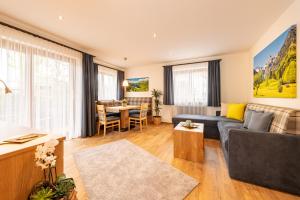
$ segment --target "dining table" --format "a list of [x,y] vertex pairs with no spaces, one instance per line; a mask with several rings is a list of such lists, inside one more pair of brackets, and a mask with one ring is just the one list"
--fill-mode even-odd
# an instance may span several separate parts
[[120,122],[121,130],[127,130],[127,129],[129,125],[129,110],[135,110],[140,109],[140,106],[136,105],[129,105],[125,106],[118,106],[106,107],[106,112],[119,113],[120,113]]

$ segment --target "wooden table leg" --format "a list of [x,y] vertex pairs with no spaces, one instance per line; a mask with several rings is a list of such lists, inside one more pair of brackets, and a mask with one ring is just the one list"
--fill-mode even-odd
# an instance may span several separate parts
[[129,121],[128,123],[129,117],[129,112],[126,108],[126,110],[121,110],[120,113],[121,127],[121,129],[125,129],[129,127],[128,126]]

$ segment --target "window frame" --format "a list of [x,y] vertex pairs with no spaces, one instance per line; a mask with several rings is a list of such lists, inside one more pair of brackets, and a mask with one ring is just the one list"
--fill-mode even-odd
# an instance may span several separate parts
[[[99,65],[98,66],[98,76],[97,74],[98,82],[98,100],[116,100],[117,98],[118,77],[118,73],[117,70],[112,69]],[[108,78],[110,79],[112,80],[108,80]]]

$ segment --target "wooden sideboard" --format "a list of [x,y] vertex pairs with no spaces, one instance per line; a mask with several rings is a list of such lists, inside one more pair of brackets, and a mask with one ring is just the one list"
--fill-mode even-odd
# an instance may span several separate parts
[[[43,171],[35,165],[34,157],[36,146],[44,143],[52,139],[56,139],[60,142],[56,147],[55,154],[57,157],[57,173],[59,174],[63,173],[64,141],[65,137],[61,135],[47,134],[47,135],[26,143],[20,144],[1,144],[0,147],[0,199],[11,200],[26,200],[31,191],[32,187],[39,181],[43,180]],[[44,133],[37,130],[21,127],[16,127],[12,125],[8,124],[4,122],[0,122],[0,140],[6,139],[8,138],[31,133]]]

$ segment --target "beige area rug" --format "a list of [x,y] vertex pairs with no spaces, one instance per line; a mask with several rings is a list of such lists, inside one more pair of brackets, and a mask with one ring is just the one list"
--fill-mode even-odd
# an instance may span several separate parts
[[80,174],[85,186],[89,199],[94,200],[157,200],[161,199],[168,200],[179,200],[183,199],[198,185],[198,181],[191,177],[186,175],[180,171],[155,157],[141,148],[126,140],[118,140],[120,141],[110,143],[87,149],[75,154],[75,158]]

